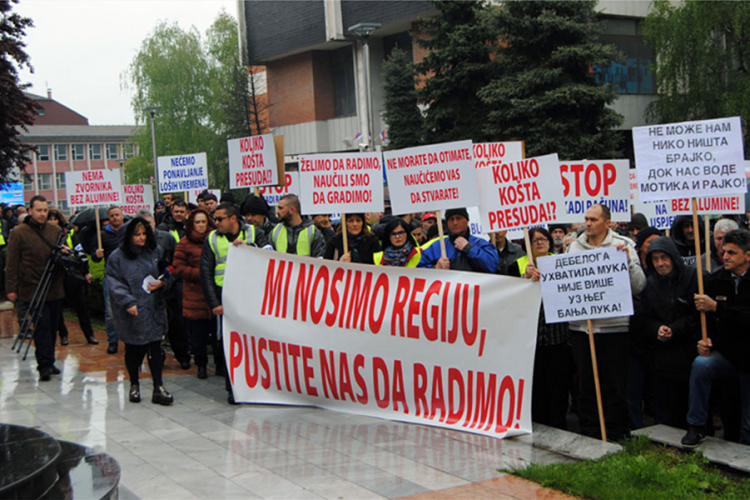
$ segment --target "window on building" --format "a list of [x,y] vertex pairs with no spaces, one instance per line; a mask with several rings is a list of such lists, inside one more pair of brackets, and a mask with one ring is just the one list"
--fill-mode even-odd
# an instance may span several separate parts
[[121,146],[123,147],[122,148],[123,158],[126,159],[130,158],[134,156],[134,145],[130,143],[126,143]]
[[114,160],[119,159],[119,157],[118,144],[106,144],[106,158],[109,160]]
[[43,173],[38,175],[38,190],[47,190],[52,189],[51,181],[52,181],[52,173]]
[[348,46],[331,52],[331,67],[334,92],[334,116],[338,117],[356,114],[356,95],[352,46]]
[[397,48],[406,52],[411,60],[413,60],[413,46],[411,32],[402,32],[393,35],[387,36],[383,38],[383,48],[386,60],[390,57],[392,51]]
[[37,160],[40,161],[50,161],[49,145],[37,145]]
[[85,160],[85,146],[82,144],[72,144],[71,147],[71,156],[73,160]]
[[67,145],[56,144],[55,146],[54,144],[54,156],[56,161],[63,161],[67,160]]
[[92,160],[101,160],[102,158],[102,145],[100,144],[90,144],[89,147],[89,158]]
[[56,189],[66,189],[65,173],[56,173],[55,176],[56,185]]
[[34,180],[33,175],[24,175],[23,178],[23,190],[26,191],[34,191],[34,183],[33,185]]
[[60,199],[58,202],[58,207],[66,216],[70,216],[70,211],[67,200],[65,199]]
[[594,70],[598,81],[612,84],[619,94],[656,94],[655,76],[650,67],[655,56],[653,48],[646,43],[644,35],[642,22],[636,19],[612,18],[604,18],[602,22],[603,28],[600,38],[602,42],[614,45],[624,58],[612,63],[607,68],[595,67]]

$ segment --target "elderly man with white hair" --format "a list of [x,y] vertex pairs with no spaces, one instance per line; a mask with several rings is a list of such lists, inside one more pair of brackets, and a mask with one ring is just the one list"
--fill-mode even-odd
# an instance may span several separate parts
[[739,228],[737,222],[731,219],[721,219],[715,223],[713,234],[713,243],[714,243],[711,255],[711,270],[713,271],[722,267],[723,265],[723,245],[724,235],[728,232]]

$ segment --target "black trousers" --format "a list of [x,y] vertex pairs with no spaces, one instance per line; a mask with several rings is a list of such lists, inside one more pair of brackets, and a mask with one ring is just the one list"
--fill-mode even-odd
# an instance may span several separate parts
[[193,356],[195,364],[199,367],[204,367],[208,365],[207,344],[210,342],[213,348],[212,350],[215,354],[215,362],[218,356],[215,340],[215,335],[216,319],[200,319],[194,320],[186,319],[190,340],[190,344],[191,352]]
[[[60,319],[61,311],[61,300],[47,301],[43,307],[38,323],[33,327],[33,336],[35,348],[35,355],[37,362],[37,368],[40,372],[43,369],[53,367],[55,360],[55,354],[56,332]],[[28,312],[30,304],[19,300],[16,305],[19,322],[19,325]]]
[[[617,441],[629,435],[629,417],[627,395],[629,333],[623,332],[595,334],[595,345],[604,417],[608,441]],[[599,439],[601,436],[590,347],[587,332],[571,331],[571,343],[579,379],[579,400],[578,409],[581,431],[585,435]]]
[[570,382],[575,371],[575,367],[571,347],[566,344],[549,346],[536,346],[533,387],[532,394],[532,421],[561,429],[567,429],[566,415],[568,407]]
[[188,349],[188,339],[185,326],[185,321],[182,314],[182,295],[181,290],[177,297],[171,298],[166,300],[167,311],[168,315],[168,335],[170,346],[176,359],[180,362],[190,361],[190,353]]
[[124,355],[126,367],[128,371],[131,384],[139,383],[139,371],[145,354],[147,355],[149,367],[155,388],[159,386],[163,385],[162,376],[162,371],[164,363],[164,355],[162,350],[160,340],[143,345],[125,344],[125,353]]

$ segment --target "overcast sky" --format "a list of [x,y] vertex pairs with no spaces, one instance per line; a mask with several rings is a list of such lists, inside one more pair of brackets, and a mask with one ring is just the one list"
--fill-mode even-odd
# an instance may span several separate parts
[[121,88],[121,75],[128,67],[139,48],[143,39],[149,35],[160,20],[175,21],[185,30],[194,25],[203,36],[222,8],[236,18],[236,0],[20,0],[19,4],[12,4],[14,11],[33,20],[35,26],[29,29],[24,40],[27,44],[26,51],[30,56],[34,75],[25,70],[20,75],[22,83],[31,83],[30,92],[45,96],[49,87],[54,99],[88,118],[91,125],[118,125],[135,123],[130,103],[130,95],[127,89]]

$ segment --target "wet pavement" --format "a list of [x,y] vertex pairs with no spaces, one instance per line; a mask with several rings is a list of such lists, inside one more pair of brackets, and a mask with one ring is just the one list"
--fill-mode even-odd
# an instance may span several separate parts
[[223,379],[209,370],[209,379],[198,380],[195,367],[183,371],[170,353],[164,368],[165,385],[175,397],[174,405],[167,407],[150,404],[151,383],[146,363],[143,367],[141,387],[144,401],[136,405],[128,401],[129,384],[124,365],[122,343],[118,355],[106,355],[106,334],[97,330],[98,346],[87,345],[76,323],[69,321],[70,346],[57,348],[57,366],[62,371],[49,382],[39,382],[32,349],[26,362],[11,349],[13,330],[9,312],[1,312],[0,321],[0,371],[0,422],[36,427],[59,439],[75,442],[113,455],[122,467],[120,498],[243,498],[329,498],[333,499],[384,498],[561,499],[567,496],[497,471],[529,464],[571,461],[555,452],[535,448],[528,439],[503,440],[425,426],[401,423],[307,407],[227,404]]

